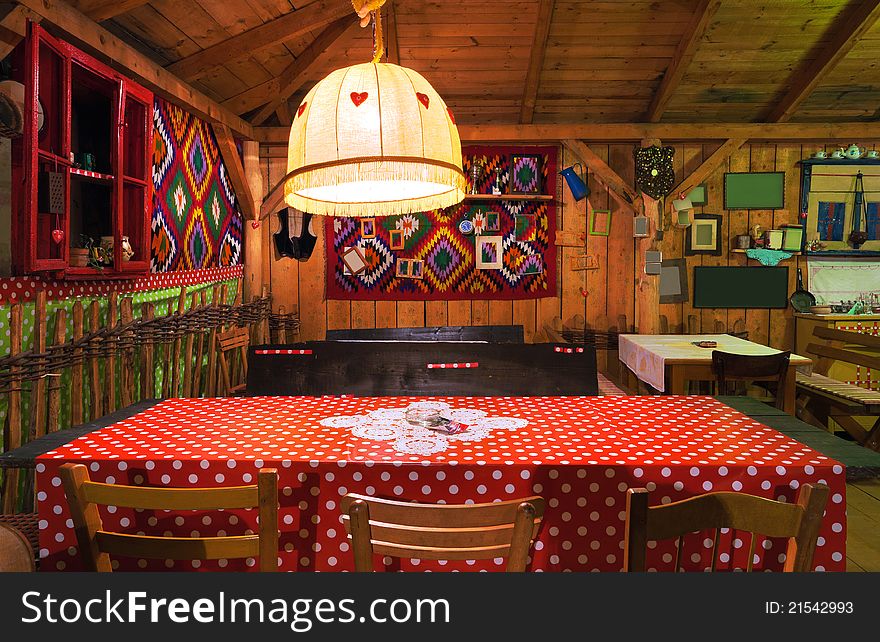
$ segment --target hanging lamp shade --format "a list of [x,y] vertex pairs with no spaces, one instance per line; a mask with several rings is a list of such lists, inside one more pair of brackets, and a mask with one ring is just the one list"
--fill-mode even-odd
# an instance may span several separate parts
[[406,214],[445,208],[461,202],[465,196],[466,182],[462,169],[461,143],[452,114],[436,91],[420,74],[410,69],[389,63],[363,63],[334,71],[312,88],[295,113],[290,135],[285,201],[292,207],[311,214],[356,217],[369,217]]

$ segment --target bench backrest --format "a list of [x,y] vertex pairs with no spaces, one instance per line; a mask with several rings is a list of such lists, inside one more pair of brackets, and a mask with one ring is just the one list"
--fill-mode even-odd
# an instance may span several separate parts
[[807,347],[807,352],[820,357],[813,370],[819,374],[826,375],[834,361],[842,361],[873,369],[880,369],[880,357],[868,354],[847,348],[851,346],[862,349],[880,350],[880,337],[819,326],[814,328],[813,335],[814,339],[822,339],[825,343],[810,343]]
[[350,394],[364,396],[407,396],[430,395],[474,396],[559,396],[598,395],[598,386],[595,349],[589,347],[555,346],[551,344],[519,345],[506,344],[423,342],[312,342],[282,346],[255,346],[250,348],[247,393],[252,396]]
[[399,328],[384,328],[328,330],[326,334],[326,341],[430,341],[434,342],[481,341],[492,343],[524,343],[524,330],[522,325],[510,326],[454,326]]

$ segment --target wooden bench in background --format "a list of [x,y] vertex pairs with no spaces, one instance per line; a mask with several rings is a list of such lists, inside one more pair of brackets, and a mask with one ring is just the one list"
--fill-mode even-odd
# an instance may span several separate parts
[[453,326],[431,327],[360,329],[328,330],[326,334],[326,341],[428,341],[455,342],[459,341],[470,342],[509,343],[520,344],[524,343],[524,330],[522,325],[512,325],[510,326]]
[[599,395],[595,350],[589,347],[569,346],[451,342],[334,342],[330,341],[277,346],[252,346],[249,353],[247,394],[251,396],[305,395],[310,396],[349,394],[364,396],[408,396],[431,395],[474,396],[558,396]]
[[[880,371],[880,337],[817,326],[813,332],[813,338],[822,342],[813,342],[808,345],[807,352],[818,357],[812,375],[797,373],[798,401],[798,417],[821,427],[827,427],[829,419],[833,419],[860,444],[875,451],[880,451],[880,392],[833,379],[827,376],[830,369],[837,360],[867,368]],[[866,428],[855,417],[876,417],[871,427]]]

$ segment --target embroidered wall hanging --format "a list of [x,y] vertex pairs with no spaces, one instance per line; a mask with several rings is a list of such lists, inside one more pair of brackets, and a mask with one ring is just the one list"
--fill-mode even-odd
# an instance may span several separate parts
[[154,139],[152,180],[154,188],[151,227],[151,271],[155,273],[235,265],[241,264],[243,227],[241,214],[211,127],[207,123],[176,106],[156,97],[153,111]]
[[[556,182],[557,150],[553,147],[464,147],[464,170],[469,181],[477,174],[476,192],[491,196],[489,201],[473,195],[457,206],[444,210],[399,216],[381,217],[367,225],[357,218],[326,218],[327,268],[327,298],[347,300],[411,300],[530,299],[556,296]],[[500,237],[500,257],[478,256],[478,247],[487,250],[486,243],[479,244],[479,238],[496,242]],[[503,196],[516,195],[516,200],[491,199],[493,188],[501,191]],[[541,186],[541,194],[553,196],[551,200],[539,200],[540,195],[528,192],[537,185]],[[514,160],[519,160],[520,176],[512,177]],[[481,172],[470,172],[475,160],[484,165]],[[351,258],[358,258],[356,271],[352,269]],[[360,267],[360,256],[366,266]]]

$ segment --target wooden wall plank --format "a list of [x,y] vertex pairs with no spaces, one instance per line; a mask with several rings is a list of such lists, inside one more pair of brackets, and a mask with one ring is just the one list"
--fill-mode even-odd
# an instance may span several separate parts
[[466,300],[457,300],[455,301],[449,301],[447,306],[448,314],[448,322],[450,326],[467,326],[472,325],[472,315],[471,302]]
[[[769,344],[770,328],[770,312],[766,310],[746,310],[746,317],[750,340],[766,345]],[[769,144],[751,145],[751,158],[750,171],[756,172],[763,171],[774,171],[776,164],[776,145]],[[748,210],[750,229],[759,224],[763,230],[773,229],[773,210]]]
[[[749,233],[749,211],[731,211],[725,213],[728,223],[728,247],[733,248],[735,244],[735,236]],[[750,148],[746,146],[731,154],[728,164],[729,172],[748,172],[750,167]],[[733,331],[737,328],[746,328],[747,317],[746,310],[728,310],[728,331]],[[729,252],[728,266],[745,266],[751,262],[744,254]]]
[[428,327],[439,327],[448,325],[448,310],[446,301],[427,301],[425,304],[425,325]]

